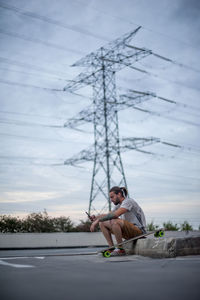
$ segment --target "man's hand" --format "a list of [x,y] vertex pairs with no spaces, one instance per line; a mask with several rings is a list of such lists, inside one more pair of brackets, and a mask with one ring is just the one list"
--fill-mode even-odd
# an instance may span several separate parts
[[96,216],[94,215],[90,216],[88,212],[85,212],[90,220],[90,221],[94,222],[96,220]]
[[90,219],[93,223],[96,219],[96,216],[95,215],[91,215],[93,216],[90,216]]
[[97,218],[92,224],[90,228],[90,231],[93,232],[94,232],[96,225],[98,225],[99,221]]

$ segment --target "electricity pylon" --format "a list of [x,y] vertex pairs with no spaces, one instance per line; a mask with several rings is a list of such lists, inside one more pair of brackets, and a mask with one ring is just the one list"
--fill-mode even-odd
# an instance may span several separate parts
[[[65,161],[65,164],[75,165],[83,161],[93,161],[93,170],[89,204],[89,213],[94,210],[102,208],[111,209],[111,204],[109,198],[109,191],[112,185],[122,185],[127,187],[127,184],[121,157],[121,152],[130,149],[134,149],[140,151],[140,147],[159,141],[154,138],[136,138],[120,140],[119,136],[118,119],[118,110],[127,107],[128,100],[122,101],[117,99],[116,90],[116,72],[126,67],[137,69],[133,67],[133,63],[151,54],[151,50],[135,47],[130,44],[133,38],[140,28],[139,26],[137,29],[119,38],[76,62],[73,66],[80,66],[87,67],[86,71],[80,74],[73,80],[68,83],[63,89],[73,92],[81,88],[86,85],[91,85],[93,89],[93,106],[83,110],[74,118],[65,123],[65,126],[73,128],[85,122],[89,122],[93,123],[94,129],[94,145],[88,149],[82,151],[77,155]],[[99,196],[103,194],[106,200],[106,205],[103,206],[102,200]],[[135,99],[144,99],[145,95],[138,94]]]

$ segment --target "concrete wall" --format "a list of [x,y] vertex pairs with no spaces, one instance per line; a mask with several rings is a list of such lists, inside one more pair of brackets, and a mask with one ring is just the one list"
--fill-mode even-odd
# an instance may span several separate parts
[[[106,247],[107,243],[101,232],[89,233],[80,232],[76,233],[12,233],[0,234],[0,249],[26,249],[49,248],[86,247],[99,246]],[[194,232],[165,232],[165,236],[160,238],[155,238],[152,234],[145,239],[138,240],[137,243],[130,242],[125,245],[126,252],[130,254],[134,254],[158,258],[165,257],[173,257],[183,255],[189,255],[200,254],[200,231]]]
[[89,233],[83,232],[79,232],[75,233],[0,233],[0,249],[13,249],[40,248],[63,247],[76,247],[97,246],[102,246],[106,245],[106,240],[100,232]]

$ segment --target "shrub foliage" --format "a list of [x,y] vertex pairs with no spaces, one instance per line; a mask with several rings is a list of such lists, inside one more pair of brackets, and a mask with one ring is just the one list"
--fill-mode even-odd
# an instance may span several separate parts
[[[80,220],[79,224],[75,226],[69,217],[62,216],[55,218],[49,216],[45,209],[44,212],[34,213],[29,214],[28,216],[22,219],[18,217],[14,217],[10,215],[0,215],[0,232],[4,233],[8,233],[27,232],[27,233],[36,232],[42,233],[43,232],[90,232],[91,221],[87,220],[86,221]],[[178,226],[177,224],[173,224],[170,220],[169,222],[163,223],[163,227],[165,230],[174,231],[180,230],[185,231],[190,231],[194,228],[186,221]],[[159,227],[157,224],[156,226],[152,220],[147,226],[147,231],[153,231],[158,229]],[[96,231],[100,230],[97,227],[95,230]],[[199,228],[200,231],[200,225]]]
[[[170,221],[166,222],[163,223],[163,228],[167,231],[179,231],[177,230],[186,231],[192,231],[193,229],[192,225],[191,225],[186,221],[185,221],[179,226],[176,224],[174,224]],[[147,223],[147,231],[153,231],[158,229],[159,227],[157,224],[156,226],[152,220],[148,225]],[[200,227],[199,225],[199,229],[200,231]]]
[[62,216],[57,218],[50,218],[45,210],[43,213],[39,212],[40,213],[33,213],[29,214],[26,218],[21,219],[18,217],[13,217],[9,215],[1,215],[0,218],[0,232],[6,233],[7,232],[13,232],[11,233],[18,232],[67,232],[76,231],[76,230],[73,223],[70,219],[71,218]]

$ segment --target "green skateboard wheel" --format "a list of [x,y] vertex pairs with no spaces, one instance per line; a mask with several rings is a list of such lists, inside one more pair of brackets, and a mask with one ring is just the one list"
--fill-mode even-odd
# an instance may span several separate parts
[[107,250],[108,251],[103,252],[103,256],[107,258],[109,258],[111,256],[111,252]]
[[162,231],[159,231],[159,237],[163,237],[164,235],[164,231],[160,230]]
[[164,235],[164,231],[160,230],[156,232],[155,232],[154,236],[157,237],[163,237]]

